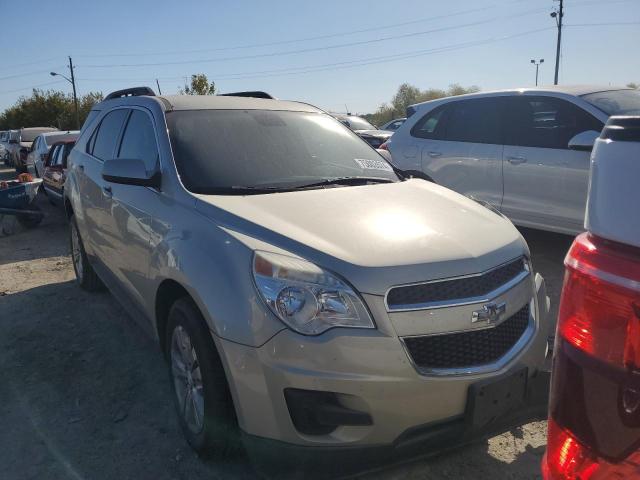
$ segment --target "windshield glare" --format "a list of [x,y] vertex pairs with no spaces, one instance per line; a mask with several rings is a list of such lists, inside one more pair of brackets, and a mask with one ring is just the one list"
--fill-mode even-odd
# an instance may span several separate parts
[[195,110],[170,112],[166,115],[175,162],[180,176],[186,188],[195,193],[209,193],[234,187],[267,188],[300,186],[329,179],[344,177],[372,177],[394,181],[398,179],[390,165],[368,145],[331,116],[319,113],[257,110]]
[[628,89],[630,90],[618,90],[598,92],[585,95],[582,98],[604,112],[608,115],[621,115],[640,114],[640,91]]
[[377,128],[365,120],[359,117],[348,117],[346,120],[348,121],[352,130],[374,130]]

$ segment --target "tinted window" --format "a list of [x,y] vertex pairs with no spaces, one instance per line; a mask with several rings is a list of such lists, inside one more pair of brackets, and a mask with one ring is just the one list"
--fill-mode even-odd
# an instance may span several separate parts
[[447,114],[442,139],[449,141],[492,144],[501,144],[500,119],[500,103],[498,98],[491,99],[478,99],[452,102],[447,109]]
[[156,143],[155,134],[150,117],[142,111],[138,110],[132,110],[132,113],[127,123],[123,136],[118,158],[133,159],[143,160],[147,171],[153,171],[156,167],[158,156],[158,151]]
[[105,160],[113,157],[116,143],[123,123],[129,111],[121,108],[108,113],[103,119],[91,142],[90,150],[93,155],[100,159]]
[[505,144],[543,148],[568,149],[569,140],[578,133],[590,130],[600,131],[603,125],[599,120],[570,102],[551,97],[513,97],[508,99],[508,106],[507,110],[508,120],[506,128]]
[[396,181],[397,177],[388,163],[373,149],[332,117],[325,114],[287,111],[237,110],[195,110],[170,112],[166,115],[175,162],[182,181],[190,191],[202,193],[219,193],[241,186],[264,188],[269,187],[294,187],[338,177],[375,177]]
[[411,135],[415,137],[429,139],[433,139],[438,138],[438,134],[441,129],[441,120],[444,114],[446,106],[442,106],[428,113],[420,120],[417,123],[411,130]]

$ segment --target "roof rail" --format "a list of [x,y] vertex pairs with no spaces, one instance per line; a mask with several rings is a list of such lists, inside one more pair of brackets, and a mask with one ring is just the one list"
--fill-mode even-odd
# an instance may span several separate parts
[[248,97],[267,99],[276,99],[271,95],[262,91],[244,91],[242,92],[237,92],[220,94],[220,96]]
[[149,87],[136,87],[115,91],[106,96],[104,100],[107,100],[131,96],[155,96],[155,92]]

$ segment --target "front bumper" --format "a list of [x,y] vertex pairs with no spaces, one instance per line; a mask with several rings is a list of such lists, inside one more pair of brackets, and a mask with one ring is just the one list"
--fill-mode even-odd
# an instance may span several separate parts
[[[547,301],[544,280],[536,276],[536,297],[531,300],[531,311],[535,317],[535,332],[520,352],[497,371],[467,375],[433,376],[420,374],[412,364],[388,317],[382,297],[364,295],[379,328],[375,330],[333,329],[318,337],[306,337],[287,330],[281,331],[259,349],[215,338],[227,372],[239,423],[249,445],[264,443],[278,446],[283,450],[346,452],[387,450],[390,461],[409,455],[423,454],[462,444],[487,434],[529,420],[546,416],[548,376],[542,372],[547,351]],[[288,388],[336,393],[342,406],[371,416],[371,425],[340,426],[328,433],[310,435],[302,433],[294,426],[284,393]],[[519,410],[480,428],[470,425],[466,416],[470,385],[498,378],[512,370],[527,368],[527,394]]]

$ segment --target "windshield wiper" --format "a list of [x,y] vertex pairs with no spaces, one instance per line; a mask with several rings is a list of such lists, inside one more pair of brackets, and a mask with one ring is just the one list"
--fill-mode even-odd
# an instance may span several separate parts
[[197,193],[208,195],[243,195],[262,194],[279,192],[290,191],[293,189],[287,186],[287,188],[271,186],[253,186],[233,185],[235,186],[223,187],[214,187],[197,189]]
[[322,179],[321,181],[291,187],[297,190],[311,188],[315,188],[339,185],[349,186],[350,185],[366,185],[376,183],[394,183],[393,179],[381,177],[339,177]]

